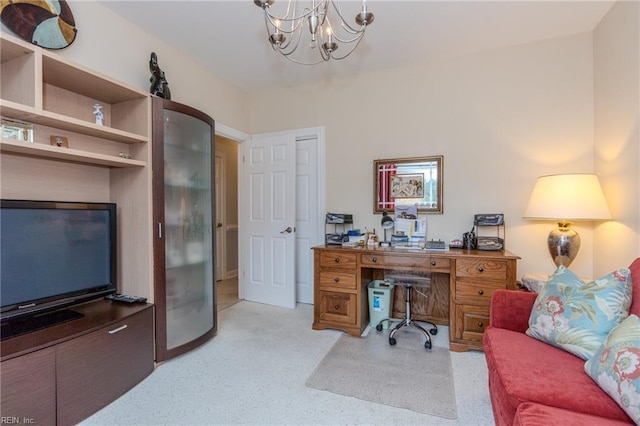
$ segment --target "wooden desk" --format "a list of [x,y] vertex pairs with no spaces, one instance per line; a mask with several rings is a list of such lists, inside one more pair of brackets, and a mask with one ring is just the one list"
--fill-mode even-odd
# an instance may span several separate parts
[[[365,247],[351,248],[330,245],[314,247],[314,318],[313,329],[338,328],[358,338],[369,323],[368,302],[368,285],[372,280],[401,275],[431,275],[431,286],[423,291],[425,297],[416,291],[412,296],[412,317],[417,320],[424,319],[450,326],[450,349],[454,351],[481,350],[483,330],[489,325],[489,305],[492,292],[497,289],[515,289],[517,261],[519,257],[509,252],[454,249],[444,252],[376,247]],[[404,317],[404,287],[395,286],[392,318]]]

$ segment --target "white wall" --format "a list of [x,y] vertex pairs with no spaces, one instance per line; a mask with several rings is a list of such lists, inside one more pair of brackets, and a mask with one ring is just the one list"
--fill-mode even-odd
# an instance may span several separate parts
[[[380,228],[380,215],[373,215],[373,159],[444,154],[444,215],[428,215],[428,237],[446,240],[459,236],[471,228],[474,213],[505,213],[507,225],[506,244],[508,249],[521,257],[518,272],[552,272],[555,268],[547,251],[546,238],[555,223],[526,221],[521,218],[537,176],[554,173],[593,172],[593,72],[592,37],[590,33],[475,54],[425,66],[379,72],[327,84],[252,94],[250,98],[250,132],[255,133],[326,125],[326,210],[354,213],[356,227]],[[582,276],[592,276],[593,240],[592,224],[588,223],[577,228],[582,237],[582,249],[571,267]],[[273,108],[274,98],[282,108]]]
[[[353,212],[358,227],[379,228],[380,216],[372,214],[373,159],[443,154],[444,158],[444,215],[429,215],[429,237],[451,239],[470,229],[474,213],[505,212],[507,223],[507,248],[521,257],[518,276],[525,272],[551,272],[554,266],[546,250],[546,237],[553,223],[523,221],[522,215],[536,178],[546,173],[599,172],[616,221],[593,227],[590,222],[576,227],[582,237],[582,249],[571,267],[584,277],[625,264],[640,253],[640,195],[638,117],[638,2],[623,2],[614,6],[596,32],[550,40],[470,55],[419,67],[376,72],[353,79],[249,95],[207,71],[179,51],[134,26],[97,2],[70,1],[79,31],[76,41],[58,54],[146,91],[149,87],[148,61],[151,50],[158,54],[160,65],[167,75],[174,100],[196,107],[228,126],[247,133],[251,133],[326,126],[326,211]],[[272,107],[275,99],[284,107],[277,112]],[[611,88],[609,82],[623,82],[619,88]],[[594,125],[596,130],[594,165]]]
[[[189,105],[206,113],[219,122],[243,132],[247,127],[247,95],[237,87],[219,78],[179,51],[133,25],[96,1],[68,1],[73,13],[78,31],[76,39],[70,46],[55,53],[77,63],[148,92],[150,85],[149,57],[152,51],[157,53],[161,69],[165,72],[172,94],[172,100]],[[2,32],[14,34],[2,24]]]
[[594,31],[595,142],[595,168],[600,178],[614,220],[596,227],[595,243],[598,248],[594,260],[596,275],[601,275],[615,268],[629,265],[640,253],[640,44],[640,2],[617,2]]

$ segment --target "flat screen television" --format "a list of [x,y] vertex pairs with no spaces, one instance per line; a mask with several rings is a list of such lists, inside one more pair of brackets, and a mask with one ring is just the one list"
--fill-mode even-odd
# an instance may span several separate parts
[[0,205],[0,319],[2,326],[0,333],[2,339],[60,322],[82,316],[66,307],[116,292],[117,280],[116,204],[112,203],[96,203],[12,200],[1,199]]

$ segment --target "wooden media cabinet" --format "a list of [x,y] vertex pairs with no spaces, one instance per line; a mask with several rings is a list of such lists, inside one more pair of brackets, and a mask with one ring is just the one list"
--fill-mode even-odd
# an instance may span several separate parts
[[68,308],[81,313],[83,317],[4,340],[1,344],[0,373],[1,406],[3,418],[19,419],[21,424],[60,425],[76,424],[107,405],[132,388],[151,373],[154,368],[153,319],[153,304],[126,305],[99,300]]

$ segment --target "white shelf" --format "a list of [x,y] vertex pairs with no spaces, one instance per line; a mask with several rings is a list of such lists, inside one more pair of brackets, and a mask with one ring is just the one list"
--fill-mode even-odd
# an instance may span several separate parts
[[92,123],[56,113],[47,111],[37,112],[35,108],[27,106],[6,100],[0,98],[0,115],[11,118],[64,130],[124,143],[134,144],[135,143],[148,143],[148,137],[104,126],[100,126]]
[[142,161],[118,157],[85,151],[35,143],[25,142],[2,138],[0,141],[0,148],[1,152],[44,158],[110,167],[122,168],[129,167],[145,167],[146,163]]

